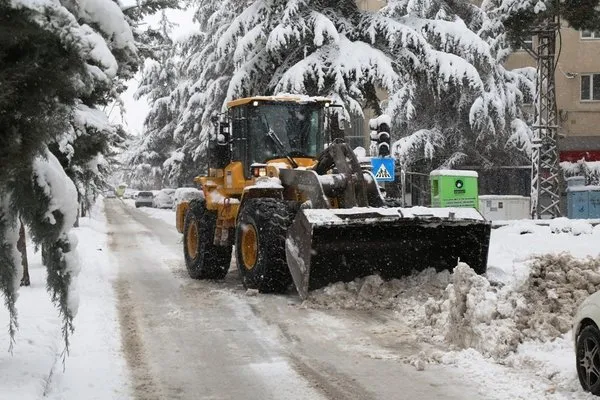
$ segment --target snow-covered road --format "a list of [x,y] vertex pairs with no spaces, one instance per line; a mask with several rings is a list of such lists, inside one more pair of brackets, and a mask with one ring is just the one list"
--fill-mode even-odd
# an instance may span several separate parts
[[[538,226],[529,221],[515,221],[492,232],[487,276],[476,276],[470,268],[456,268],[452,274],[431,269],[401,279],[384,282],[374,275],[347,283],[339,282],[312,292],[308,300],[301,302],[293,289],[286,295],[258,295],[244,291],[234,265],[223,282],[193,281],[184,268],[180,238],[174,227],[174,211],[148,208],[136,209],[131,200],[101,199],[73,231],[79,239],[78,252],[83,264],[79,279],[80,307],[68,356],[62,369],[60,320],[44,289],[44,272],[39,253],[29,244],[32,286],[21,288],[18,303],[20,326],[13,354],[0,353],[0,400],[77,399],[281,399],[396,399],[403,398],[569,400],[593,398],[581,390],[576,373],[570,322],[578,304],[588,293],[600,290],[600,285],[589,287],[589,280],[600,281],[600,225],[592,228],[587,221],[559,219],[546,226]],[[0,342],[9,343],[7,331],[0,331]],[[0,308],[0,321],[8,319],[6,310]]]
[[465,382],[464,376],[442,365],[434,365],[421,372],[409,363],[426,345],[419,342],[411,330],[398,321],[393,310],[321,310],[302,307],[296,294],[247,296],[233,267],[224,282],[195,281],[188,278],[181,253],[180,235],[175,231],[174,226],[115,199],[106,201],[105,209],[108,221],[109,246],[119,265],[119,278],[116,285],[124,348],[135,382],[136,397],[146,399],[238,399],[366,399],[419,398],[472,399],[483,398],[476,383]]

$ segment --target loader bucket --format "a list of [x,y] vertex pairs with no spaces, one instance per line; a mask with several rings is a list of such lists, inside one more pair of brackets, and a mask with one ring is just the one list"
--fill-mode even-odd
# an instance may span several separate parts
[[349,281],[372,274],[378,274],[384,279],[399,278],[414,271],[419,271],[432,267],[439,271],[454,268],[459,260],[468,264],[480,275],[486,271],[491,224],[485,220],[477,210],[468,208],[355,208],[346,209],[301,209],[288,231],[286,242],[286,253],[288,265],[301,300],[307,298],[308,292],[338,281]]

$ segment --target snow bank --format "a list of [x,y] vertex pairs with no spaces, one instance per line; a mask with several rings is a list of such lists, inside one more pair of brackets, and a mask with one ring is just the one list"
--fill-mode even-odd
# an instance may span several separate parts
[[386,282],[376,275],[346,283],[338,282],[316,291],[303,303],[303,307],[320,308],[343,308],[362,309],[385,308],[398,310],[406,321],[424,341],[436,343],[445,343],[456,349],[472,348],[484,355],[499,360],[516,351],[519,345],[526,341],[549,341],[561,337],[571,329],[571,320],[579,304],[590,294],[600,290],[600,257],[579,259],[565,253],[555,255],[538,256],[530,261],[530,273],[526,280],[518,285],[498,285],[490,282],[485,276],[477,275],[467,264],[459,263],[454,269],[452,274],[448,271],[436,273],[434,269],[429,269],[402,279],[396,279]]
[[404,278],[385,282],[375,275],[348,283],[336,283],[313,292],[302,305],[309,308],[390,309],[390,316],[409,328],[423,345],[424,350],[407,361],[418,369],[427,369],[429,364],[451,365],[497,394],[485,393],[488,398],[523,398],[534,399],[557,398],[585,398],[577,379],[570,331],[572,318],[578,305],[590,294],[600,289],[600,249],[595,244],[600,236],[600,225],[592,228],[588,221],[557,219],[544,226],[531,221],[517,221],[492,231],[486,276],[479,276],[465,264],[458,265],[453,272],[429,269]]
[[424,304],[430,297],[441,298],[443,291],[449,283],[450,271],[436,273],[435,269],[431,268],[401,279],[393,279],[389,281],[383,281],[378,275],[373,275],[346,283],[338,282],[312,292],[309,298],[302,303],[304,307],[317,308],[368,309],[382,308],[406,310],[408,315],[424,315]]
[[[36,253],[32,242],[27,243],[31,286],[20,288],[20,296],[17,303],[20,327],[12,355],[8,352],[0,352],[0,399],[34,400],[42,398],[52,400],[81,399],[117,399],[126,400],[132,398],[131,380],[121,348],[121,339],[113,283],[118,271],[108,252],[108,240],[106,224],[101,208],[94,207],[89,218],[80,218],[80,227],[72,230],[79,238],[78,251],[85,256],[85,267],[78,278],[82,287],[80,312],[75,321],[75,333],[71,337],[69,356],[65,360],[64,368],[61,362],[64,345],[61,332],[62,320],[51,301],[46,289],[46,269],[42,264],[40,251]],[[9,344],[9,336],[7,328],[0,331],[0,343]],[[8,321],[8,311],[0,306],[0,321]]]
[[579,259],[563,252],[558,255],[537,256],[530,263],[531,271],[525,282],[518,286],[492,284],[486,277],[476,274],[467,264],[459,263],[451,274],[447,271],[436,273],[434,269],[429,269],[402,279],[394,279],[385,283],[379,276],[373,275],[347,283],[338,282],[311,293],[311,297],[304,302],[302,306],[314,308],[342,308],[363,309],[384,308],[402,310],[403,316],[424,340],[437,343],[444,342],[456,348],[472,348],[487,356],[499,359],[516,350],[520,343],[529,340],[546,341],[555,339],[571,330],[571,320],[579,304],[590,294],[600,290],[600,257]]

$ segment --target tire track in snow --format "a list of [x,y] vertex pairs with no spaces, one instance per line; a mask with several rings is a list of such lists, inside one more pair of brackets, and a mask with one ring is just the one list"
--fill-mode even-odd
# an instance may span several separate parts
[[[151,373],[147,359],[142,338],[140,337],[138,320],[130,294],[130,283],[121,276],[114,282],[114,287],[117,298],[117,306],[119,321],[121,327],[122,349],[128,364],[133,380],[133,386],[135,390],[135,398],[142,400],[157,400],[165,398]],[[120,252],[122,245],[114,238],[114,232],[110,231],[107,233],[109,247],[113,253]],[[114,210],[108,207],[106,209],[106,215],[109,226],[113,227],[118,216],[114,215]]]

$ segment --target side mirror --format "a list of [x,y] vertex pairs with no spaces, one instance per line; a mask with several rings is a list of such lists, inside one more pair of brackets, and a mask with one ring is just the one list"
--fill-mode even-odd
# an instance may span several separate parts
[[229,143],[230,139],[230,132],[229,121],[225,120],[226,121],[220,121],[218,126],[217,143],[220,145],[226,145]]

